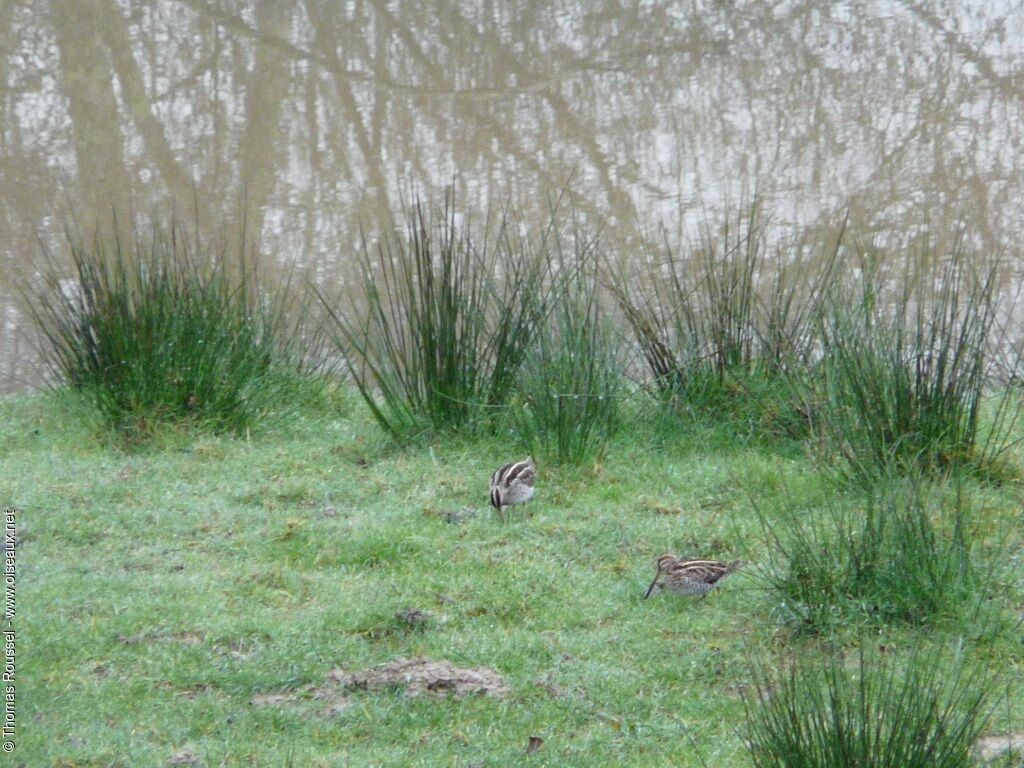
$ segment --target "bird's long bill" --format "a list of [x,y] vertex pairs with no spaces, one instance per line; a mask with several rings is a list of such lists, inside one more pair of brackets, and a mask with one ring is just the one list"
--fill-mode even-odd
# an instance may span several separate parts
[[647,589],[643,599],[647,599],[649,597],[658,581],[658,577],[661,575],[660,570],[655,576],[651,583]]

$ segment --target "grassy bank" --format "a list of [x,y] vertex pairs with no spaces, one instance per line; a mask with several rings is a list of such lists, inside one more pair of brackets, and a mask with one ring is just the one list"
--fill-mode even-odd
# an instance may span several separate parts
[[[1004,263],[962,247],[935,253],[927,236],[887,245],[837,233],[805,243],[771,243],[757,209],[688,243],[621,260],[571,207],[531,227],[506,208],[474,224],[448,194],[440,205],[416,204],[397,228],[361,242],[352,255],[357,274],[334,285],[262,280],[256,251],[190,240],[184,227],[154,223],[130,244],[100,232],[89,242],[69,230],[70,266],[50,255],[26,291],[54,388],[0,404],[0,501],[19,510],[20,763],[25,766],[652,765],[830,768],[971,768],[982,735],[1019,730],[1021,642],[1021,365],[1000,319],[1014,311],[1000,281]],[[704,601],[661,593],[643,600],[656,554],[747,562]],[[538,462],[537,497],[503,523],[486,505],[490,472],[529,451]]]
[[[18,508],[19,734],[14,764],[76,766],[264,766],[751,765],[745,746],[744,697],[763,684],[749,660],[774,652],[792,660],[825,657],[825,640],[794,628],[761,572],[773,562],[762,516],[782,507],[813,515],[862,502],[857,490],[812,467],[798,443],[764,441],[700,423],[658,429],[653,414],[629,416],[630,429],[613,439],[599,464],[557,468],[541,464],[536,499],[502,525],[486,506],[488,474],[517,451],[503,435],[431,439],[400,448],[385,438],[356,394],[343,392],[329,408],[307,413],[294,425],[254,437],[161,431],[142,449],[126,453],[78,424],[51,395],[26,395],[0,402],[0,501]],[[993,555],[990,610],[935,617],[923,623],[880,623],[870,613],[846,620],[828,640],[851,650],[864,635],[888,654],[930,642],[951,645],[966,637],[965,656],[989,669],[1003,669],[988,732],[1021,726],[1024,703],[1018,680],[1024,651],[1015,632],[986,633],[993,612],[1012,620],[1024,606],[1019,578],[1020,485],[985,485],[968,474],[959,487],[981,532],[978,550]],[[411,655],[449,660],[461,667],[487,666],[502,675],[511,691],[504,697],[408,697],[397,691],[343,691],[326,683],[331,669],[354,671]],[[656,555],[665,551],[720,558],[744,557],[751,564],[702,601],[663,595],[642,601]],[[410,607],[429,615],[414,626],[395,613]],[[531,735],[544,742],[527,755]]]

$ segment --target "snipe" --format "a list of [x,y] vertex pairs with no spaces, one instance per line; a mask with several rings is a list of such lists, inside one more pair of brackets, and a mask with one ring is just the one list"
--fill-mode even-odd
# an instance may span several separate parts
[[500,517],[504,518],[502,511],[504,507],[527,502],[532,496],[534,492],[534,483],[536,471],[531,456],[522,461],[506,463],[493,473],[490,483],[490,502],[497,510]]
[[656,589],[665,590],[682,595],[706,595],[721,579],[734,572],[745,564],[743,560],[721,561],[716,560],[680,558],[666,553],[657,557],[655,562],[657,571],[644,596],[647,599]]

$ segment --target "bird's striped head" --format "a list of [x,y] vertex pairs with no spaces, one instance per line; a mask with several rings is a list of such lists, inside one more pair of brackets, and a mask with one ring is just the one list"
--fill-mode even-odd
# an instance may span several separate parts
[[493,473],[491,480],[491,487],[509,487],[512,483],[517,481],[532,484],[535,473],[535,467],[532,462],[532,458],[528,457],[522,461],[506,463]]
[[665,553],[655,558],[656,569],[656,573],[645,593],[644,598],[645,600],[655,591],[662,588],[663,584],[658,581],[660,576],[672,568],[679,559],[669,553]]
[[506,481],[510,482],[517,479],[532,483],[535,470],[535,466],[531,457],[527,456],[523,461],[513,463],[506,474]]
[[663,573],[669,570],[678,562],[679,558],[668,553],[660,554],[655,560],[655,563],[658,574]]

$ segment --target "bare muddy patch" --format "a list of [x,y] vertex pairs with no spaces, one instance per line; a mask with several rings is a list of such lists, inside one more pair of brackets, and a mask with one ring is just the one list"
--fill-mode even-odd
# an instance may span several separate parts
[[329,718],[336,716],[349,708],[351,704],[343,689],[332,683],[318,687],[308,687],[303,690],[270,692],[254,695],[249,701],[250,705],[257,708],[268,707],[298,707],[310,701],[314,701],[323,704],[320,715]]
[[255,695],[248,702],[255,707],[292,707],[311,700],[323,703],[321,714],[326,717],[334,717],[352,706],[347,694],[354,691],[380,691],[400,688],[406,696],[456,696],[479,695],[501,697],[511,693],[511,689],[500,674],[487,667],[460,667],[447,660],[434,660],[423,657],[399,657],[380,665],[351,673],[338,667],[328,672],[322,685],[309,687],[296,691],[272,691]]
[[347,690],[380,690],[392,688],[402,688],[407,696],[432,695],[476,695],[503,696],[510,693],[510,688],[500,674],[487,667],[459,667],[446,660],[433,660],[423,657],[398,657],[382,665],[355,672],[336,669],[328,673],[328,680]]

